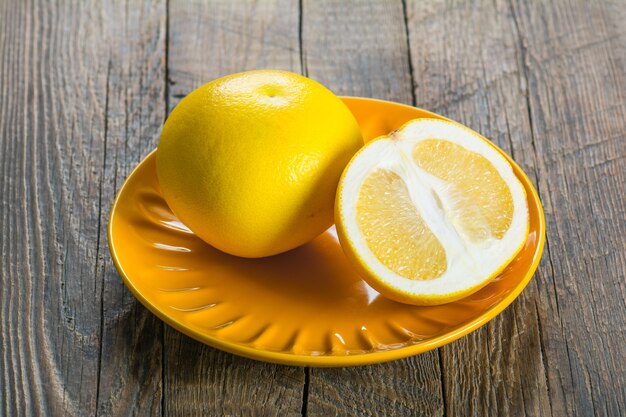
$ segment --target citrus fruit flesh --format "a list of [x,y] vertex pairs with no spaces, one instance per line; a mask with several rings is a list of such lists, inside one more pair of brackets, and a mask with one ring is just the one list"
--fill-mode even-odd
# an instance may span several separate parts
[[479,289],[500,273],[522,248],[527,238],[529,219],[525,190],[506,159],[485,139],[471,130],[453,122],[431,119],[415,119],[391,134],[372,141],[356,154],[346,168],[339,185],[335,215],[339,237],[344,251],[370,285],[383,294],[398,301],[420,305],[440,304],[460,299]]
[[332,225],[335,195],[340,176],[348,161],[364,143],[356,120],[343,102],[324,86],[308,78],[287,71],[257,70],[230,75],[211,82],[192,92],[177,105],[165,123],[157,149],[157,174],[164,198],[176,216],[199,237],[220,250],[238,256],[255,258],[278,254],[308,242]]

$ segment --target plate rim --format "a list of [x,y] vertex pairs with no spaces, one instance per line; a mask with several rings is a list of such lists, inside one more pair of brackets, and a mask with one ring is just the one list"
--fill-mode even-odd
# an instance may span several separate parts
[[[131,179],[137,172],[156,152],[156,147],[134,167],[117,192],[110,211],[107,227],[108,246],[114,264],[124,283],[133,295],[149,310],[165,323],[184,334],[211,347],[251,359],[285,365],[324,367],[356,366],[387,362],[412,356],[432,350],[452,342],[480,328],[506,309],[521,293],[532,279],[541,259],[545,247],[546,224],[545,215],[539,195],[530,179],[517,163],[493,142],[486,140],[489,144],[505,157],[521,175],[530,192],[526,201],[536,200],[539,213],[539,243],[533,257],[532,263],[526,271],[524,276],[505,298],[485,311],[476,318],[458,328],[426,341],[394,349],[364,353],[341,355],[310,355],[270,351],[243,345],[203,333],[185,325],[146,298],[133,282],[122,266],[118,256],[113,235],[113,224],[120,198]],[[372,101],[415,109],[442,119],[452,120],[438,114],[417,107],[385,100],[351,96],[342,96],[343,101]]]

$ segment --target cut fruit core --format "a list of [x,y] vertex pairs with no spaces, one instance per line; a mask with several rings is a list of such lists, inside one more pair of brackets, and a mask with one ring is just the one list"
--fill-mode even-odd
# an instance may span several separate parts
[[464,252],[463,248],[489,241],[502,239],[511,226],[514,208],[513,198],[508,186],[492,163],[482,155],[450,141],[441,139],[425,139],[416,143],[410,156],[402,158],[401,167],[393,169],[377,167],[365,177],[359,190],[356,208],[357,224],[371,252],[381,263],[400,276],[413,280],[431,280],[439,277],[447,271],[450,259],[440,239],[450,240],[448,248],[452,247]]

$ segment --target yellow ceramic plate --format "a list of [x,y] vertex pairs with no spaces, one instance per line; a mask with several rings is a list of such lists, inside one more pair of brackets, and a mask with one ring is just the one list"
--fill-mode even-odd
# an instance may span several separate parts
[[[332,228],[309,244],[286,253],[265,259],[243,259],[224,254],[201,241],[174,216],[161,196],[155,172],[155,156],[154,151],[137,166],[125,182],[115,200],[109,221],[109,245],[114,262],[128,288],[151,311],[174,328],[208,345],[236,354],[259,360],[296,365],[325,366],[344,366],[376,363],[410,356],[444,345],[480,327],[499,313],[517,297],[530,280],[538,264],[543,248],[545,232],[545,220],[538,196],[530,181],[517,165],[507,157],[527,191],[530,214],[530,233],[524,249],[499,277],[478,292],[460,301],[442,306],[420,307],[401,304],[384,298],[371,288],[356,274],[344,256]],[[421,117],[442,117],[423,110],[395,103],[361,98],[343,98],[358,120],[366,140],[389,132],[411,119]]]

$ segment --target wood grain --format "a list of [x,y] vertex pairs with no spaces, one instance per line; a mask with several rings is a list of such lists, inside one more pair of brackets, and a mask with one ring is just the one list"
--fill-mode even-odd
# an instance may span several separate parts
[[[501,1],[453,2],[411,2],[408,6],[408,24],[418,106],[431,109],[469,126],[492,140],[513,157],[536,183],[535,155],[527,107],[526,88],[520,46],[509,4]],[[441,348],[447,414],[468,416],[547,415],[551,413],[540,341],[540,330],[536,306],[537,292],[536,282],[532,282],[513,305],[483,328],[452,344]],[[546,255],[538,273],[545,274],[549,267]]]
[[[297,3],[285,1],[243,2],[171,2],[169,13],[169,34],[168,61],[170,110],[183,97],[198,86],[226,74],[257,68],[277,68],[300,72],[300,59],[298,39],[298,25],[299,11]],[[213,415],[244,416],[300,416],[305,375],[303,368],[280,366],[252,361],[221,352],[196,342],[168,327],[165,333],[165,414],[175,416]]]
[[[403,5],[400,1],[360,3],[350,5],[340,1],[304,1],[302,12],[302,53],[305,73],[312,78],[320,81],[338,94],[374,97],[411,104],[414,99]],[[355,415],[362,416],[379,415],[434,416],[443,414],[443,402],[438,353],[434,351],[393,363],[365,367],[338,369],[311,369],[307,403],[304,411],[310,416]]]
[[512,8],[519,34],[528,89],[528,101],[540,190],[546,210],[548,225],[548,261],[550,273],[541,276],[539,312],[546,357],[546,371],[554,414],[615,416],[626,414],[626,290],[626,191],[626,32],[623,24],[626,12],[622,2],[558,2],[550,6],[537,2],[514,2]]
[[138,415],[160,415],[161,369],[161,324],[127,293],[109,258],[106,240],[106,221],[114,193],[130,169],[153,145],[164,115],[163,2],[145,2],[141,8],[130,10],[120,2],[101,7],[97,2],[61,2],[53,6],[45,2],[0,2],[1,86],[0,118],[2,214],[0,218],[0,245],[2,253],[0,296],[1,304],[0,415]]
[[[564,416],[626,416],[626,54],[626,9],[622,1],[457,0],[360,2],[271,0],[255,2],[157,0],[96,2],[3,0],[0,9],[0,416],[144,415],[319,416],[335,415]],[[466,124],[495,141],[521,165],[537,186],[545,208],[548,225],[547,248],[534,280],[513,305],[483,328],[435,352],[376,366],[338,369],[311,369],[272,365],[247,360],[206,347],[167,327],[141,306],[124,287],[107,252],[106,223],[113,196],[134,166],[155,146],[164,117],[182,97],[201,84],[225,74],[255,68],[281,68],[310,75],[340,94],[359,95],[417,104]]]
[[[624,255],[623,219],[618,227],[605,222],[624,218],[624,100],[615,92],[625,91],[623,66],[624,58],[623,32],[619,33],[620,12],[615,4],[611,20],[605,21],[610,5],[590,7],[582,1],[569,4],[512,4],[500,2],[412,3],[409,8],[409,29],[417,90],[417,104],[450,116],[485,134],[511,154],[539,187],[548,222],[548,244],[535,281],[507,311],[482,329],[442,350],[447,411],[452,415],[623,415],[624,405],[624,347],[616,340],[624,336]],[[581,168],[586,158],[603,150],[594,163],[610,171],[611,181],[593,178]],[[608,136],[585,157],[586,145],[579,138],[584,128]],[[592,243],[576,230],[582,226],[599,238]],[[594,92],[609,88],[613,93],[600,99],[588,89],[595,85]],[[583,41],[560,42],[583,31]],[[613,310],[617,313],[598,322],[597,315]],[[598,204],[602,216],[590,216],[592,206]],[[551,131],[536,120],[559,126]],[[605,33],[595,33],[593,27],[607,26]],[[562,312],[565,306],[571,306],[565,322]],[[579,355],[578,363],[571,363],[574,350]],[[590,270],[589,259],[599,259]],[[607,355],[595,353],[602,345]],[[616,382],[610,390],[606,384],[609,380]],[[582,46],[587,56],[577,56]],[[598,140],[584,135],[591,144]],[[560,194],[558,204],[551,202]],[[562,84],[570,76],[567,88]],[[598,85],[598,77],[607,84]]]
[[310,1],[305,0],[302,5],[302,51],[303,73],[331,88],[337,94],[378,98],[411,104],[413,99],[410,65],[402,1],[392,0],[351,4],[337,0]]
[[208,2],[198,1],[187,2],[171,1],[169,12],[169,47],[168,62],[169,84],[169,106],[171,111],[180,99],[199,86],[214,79],[231,73],[254,69],[272,68],[300,72],[299,23],[299,8],[297,3],[286,0],[232,2],[213,0]]
[[165,117],[165,87],[166,5],[164,0],[146,1],[131,8],[122,1],[104,5],[102,21],[115,23],[101,42],[111,45],[107,78],[105,104],[107,115],[103,158],[104,162],[100,188],[100,204],[103,215],[101,220],[97,276],[103,280],[102,299],[100,307],[101,328],[99,361],[100,367],[97,383],[97,415],[108,416],[143,415],[162,416],[162,393],[163,323],[137,301],[124,285],[110,259],[105,229],[111,202],[126,176],[156,146],[160,130]]

